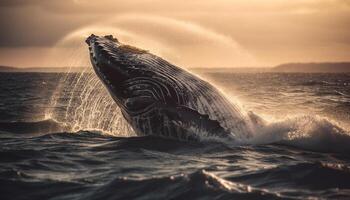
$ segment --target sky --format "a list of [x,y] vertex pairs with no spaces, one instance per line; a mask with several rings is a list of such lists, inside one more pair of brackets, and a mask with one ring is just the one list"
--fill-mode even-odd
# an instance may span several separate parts
[[5,65],[23,67],[42,67],[75,66],[86,65],[88,53],[87,47],[83,40],[92,33],[100,35],[112,34],[122,42],[144,48],[178,65],[189,68],[194,67],[266,67],[288,62],[299,62],[350,61],[350,0],[194,0],[190,1],[186,0],[79,0],[0,0],[0,65]]

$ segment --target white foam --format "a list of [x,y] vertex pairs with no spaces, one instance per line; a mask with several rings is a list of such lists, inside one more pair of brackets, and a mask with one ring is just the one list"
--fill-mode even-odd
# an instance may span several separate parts
[[266,122],[266,124],[257,128],[254,136],[243,141],[241,143],[250,144],[267,144],[276,143],[289,145],[300,148],[311,150],[329,152],[350,152],[350,136],[349,131],[342,128],[335,122],[323,117],[306,115],[292,117],[278,121],[270,122]]

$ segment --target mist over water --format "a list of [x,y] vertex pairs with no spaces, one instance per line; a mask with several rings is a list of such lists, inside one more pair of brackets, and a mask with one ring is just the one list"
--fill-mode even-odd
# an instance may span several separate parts
[[[99,131],[101,134],[105,134],[117,136],[130,136],[134,135],[132,128],[126,122],[122,116],[119,108],[114,102],[101,82],[96,75],[90,63],[89,53],[83,40],[82,34],[87,32],[91,29],[85,30],[84,29],[68,35],[56,44],[58,50],[63,48],[71,55],[60,61],[57,60],[59,66],[68,66],[66,70],[58,75],[59,80],[50,100],[50,104],[49,108],[45,110],[45,118],[54,120],[63,125],[64,129],[71,132],[75,132],[81,130]],[[56,56],[57,52],[52,52],[52,56]],[[75,72],[78,66],[78,72]],[[115,31],[118,29],[112,29]]]

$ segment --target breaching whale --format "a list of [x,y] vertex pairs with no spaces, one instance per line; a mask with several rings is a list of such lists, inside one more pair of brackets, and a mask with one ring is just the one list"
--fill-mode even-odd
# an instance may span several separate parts
[[185,140],[191,139],[198,140],[201,135],[235,139],[251,135],[253,130],[252,121],[248,115],[242,113],[240,109],[234,105],[227,99],[212,85],[187,71],[182,69],[147,51],[138,48],[123,44],[111,35],[105,36],[97,36],[92,34],[85,40],[89,47],[90,59],[95,72],[107,88],[110,94],[121,110],[122,114],[126,120],[132,127],[137,135],[144,136],[148,135]]

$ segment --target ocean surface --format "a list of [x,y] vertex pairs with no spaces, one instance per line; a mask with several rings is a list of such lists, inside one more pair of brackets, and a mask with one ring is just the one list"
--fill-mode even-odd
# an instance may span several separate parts
[[200,76],[214,84],[235,104],[239,105],[243,111],[261,116],[264,120],[264,125],[255,133],[254,137],[237,143],[204,138],[202,142],[190,142],[148,137],[137,137],[123,119],[119,111],[100,82],[92,72],[87,70],[83,73],[0,73],[0,199],[130,199],[350,199],[350,74],[254,73],[239,73],[216,71],[194,71]]

